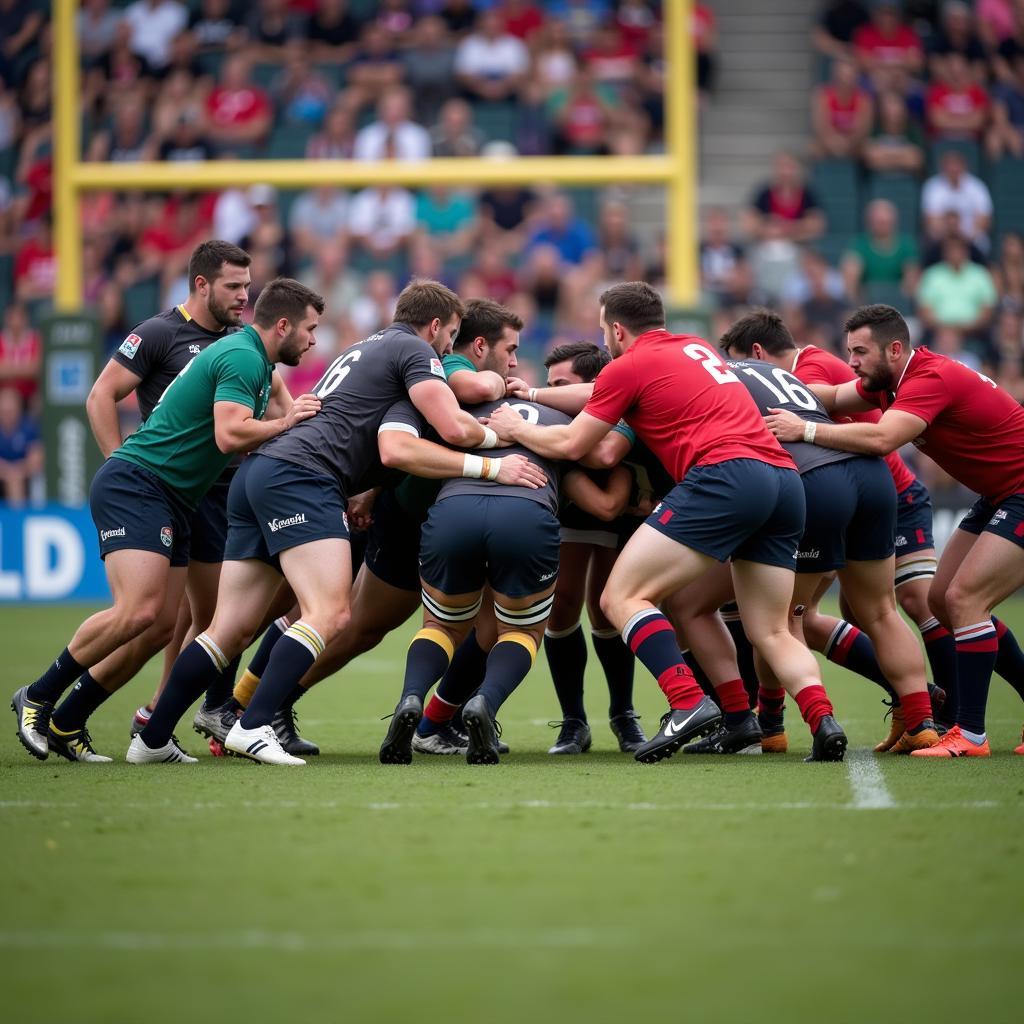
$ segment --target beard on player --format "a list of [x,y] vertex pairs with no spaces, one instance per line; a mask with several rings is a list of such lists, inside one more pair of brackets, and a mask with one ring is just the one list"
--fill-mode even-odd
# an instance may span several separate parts
[[245,306],[237,306],[233,300],[231,305],[219,303],[211,290],[207,303],[207,310],[216,323],[223,328],[238,326],[242,321],[242,312]]
[[892,368],[887,362],[881,361],[874,369],[868,372],[862,370],[856,371],[862,382],[864,389],[869,392],[894,391],[895,379]]
[[278,361],[288,366],[298,366],[302,356],[311,345],[300,337],[298,327],[293,327],[281,343],[278,355]]

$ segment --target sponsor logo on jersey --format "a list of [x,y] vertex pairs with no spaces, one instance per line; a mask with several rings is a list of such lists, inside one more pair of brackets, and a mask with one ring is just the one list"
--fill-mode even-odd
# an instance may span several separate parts
[[132,333],[124,339],[119,348],[119,352],[129,359],[133,360],[142,342],[142,338],[136,334]]
[[199,344],[189,344],[188,349],[189,353],[193,355],[198,355],[201,350]]
[[304,513],[300,513],[289,517],[281,519],[276,518],[267,522],[270,531],[275,532],[292,526],[306,523],[306,517]]
[[161,542],[165,547],[170,548],[173,542],[173,529],[169,526],[163,526],[160,531],[160,538]]
[[434,375],[443,378],[444,380],[445,376],[441,360],[436,358],[431,358],[430,363],[430,372]]
[[101,543],[105,542],[109,539],[119,537],[126,537],[126,527],[122,526],[121,527],[100,531],[100,539]]

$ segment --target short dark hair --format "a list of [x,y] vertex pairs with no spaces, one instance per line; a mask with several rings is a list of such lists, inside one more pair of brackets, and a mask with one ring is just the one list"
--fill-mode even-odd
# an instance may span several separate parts
[[397,299],[394,317],[396,322],[404,323],[416,328],[423,327],[436,318],[446,324],[453,315],[464,316],[464,307],[458,295],[441,283],[427,279],[419,279],[411,282],[402,290]]
[[607,323],[618,322],[635,334],[665,326],[665,317],[664,304],[660,295],[652,286],[644,281],[620,283],[609,288],[600,295],[599,300],[605,311],[605,319]]
[[190,294],[196,291],[196,278],[201,276],[211,284],[221,275],[224,264],[248,268],[251,262],[251,256],[237,245],[218,239],[212,239],[201,243],[191,253],[188,266],[188,275]]
[[296,323],[303,318],[308,307],[313,307],[318,314],[323,314],[325,307],[325,301],[322,296],[292,278],[278,277],[267,283],[261,291],[254,307],[254,323],[260,327],[271,327],[283,318],[292,323]]
[[720,339],[719,345],[727,354],[743,357],[751,356],[755,342],[773,356],[797,348],[793,338],[780,315],[768,309],[758,308],[746,314],[733,323]]
[[848,334],[863,327],[869,327],[872,340],[880,348],[897,339],[908,347],[910,343],[910,334],[908,326],[904,318],[894,307],[883,304],[872,304],[858,308],[845,322],[844,329]]
[[590,342],[580,341],[560,344],[551,350],[544,362],[546,368],[563,361],[571,360],[571,370],[585,382],[589,383],[596,379],[602,368],[611,361],[611,355],[606,349]]
[[457,343],[452,348],[465,347],[478,337],[482,337],[490,347],[499,341],[506,326],[516,331],[523,330],[523,320],[512,310],[491,299],[475,298],[465,302]]

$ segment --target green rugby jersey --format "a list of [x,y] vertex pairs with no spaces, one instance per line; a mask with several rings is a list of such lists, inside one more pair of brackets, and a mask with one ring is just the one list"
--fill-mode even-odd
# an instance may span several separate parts
[[234,456],[220,452],[215,440],[213,407],[215,402],[226,401],[247,406],[258,420],[265,414],[270,394],[273,365],[267,358],[263,344],[255,330],[248,326],[212,345],[190,360],[166,389],[148,419],[110,456],[141,466],[154,474],[194,509]]

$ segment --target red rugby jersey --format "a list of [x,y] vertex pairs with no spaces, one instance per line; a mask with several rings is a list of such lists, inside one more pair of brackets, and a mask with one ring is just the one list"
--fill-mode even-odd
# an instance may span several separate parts
[[693,335],[673,335],[663,328],[643,333],[624,354],[604,367],[596,379],[593,394],[583,411],[612,425],[624,419],[678,483],[692,466],[712,465],[733,459],[756,459],[772,465],[796,470],[793,461],[766,427],[748,391],[709,343]]
[[[798,351],[790,371],[806,384],[838,385],[858,379],[850,366],[837,356],[811,344]],[[893,478],[897,493],[902,493],[915,482],[916,477],[897,452],[893,452],[884,458]],[[873,410],[836,418],[834,422],[877,422],[881,417],[881,412]]]
[[933,353],[923,347],[914,350],[893,395],[889,392],[867,392],[860,380],[856,388],[864,399],[880,406],[883,411],[891,408],[913,414],[929,424],[913,443],[957,480],[995,504],[1007,496],[1024,491],[1024,409],[1007,393],[988,378],[947,357]]

